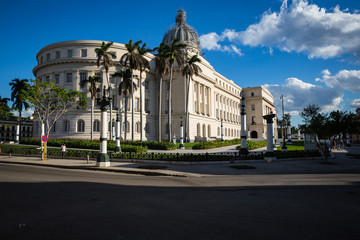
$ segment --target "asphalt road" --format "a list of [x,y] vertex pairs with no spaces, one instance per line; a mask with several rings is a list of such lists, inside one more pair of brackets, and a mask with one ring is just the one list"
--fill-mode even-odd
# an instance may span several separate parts
[[81,171],[29,166],[0,164],[0,239],[178,239],[337,239],[360,239],[360,174],[350,172],[340,173],[284,174],[270,174],[218,175],[199,177],[160,177],[131,175],[90,171]]

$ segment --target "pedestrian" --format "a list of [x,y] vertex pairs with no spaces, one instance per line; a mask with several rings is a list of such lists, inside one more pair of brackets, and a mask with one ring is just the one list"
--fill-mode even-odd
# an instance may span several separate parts
[[63,144],[62,146],[61,144],[62,157],[65,157],[65,153],[67,152],[67,149],[65,144]]

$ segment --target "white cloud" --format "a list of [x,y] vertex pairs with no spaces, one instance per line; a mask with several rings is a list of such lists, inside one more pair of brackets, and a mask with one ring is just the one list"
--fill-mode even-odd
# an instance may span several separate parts
[[318,85],[314,85],[303,81],[299,79],[292,77],[285,80],[284,84],[280,85],[276,84],[266,84],[263,86],[270,91],[274,97],[274,102],[277,107],[277,112],[281,114],[281,108],[282,104],[280,98],[282,94],[284,97],[284,104],[285,112],[289,112],[293,115],[299,114],[304,108],[310,104],[316,104],[321,107],[322,110],[326,112],[330,111],[337,110],[341,107],[340,105],[343,100],[343,90],[338,88],[324,87]]
[[360,106],[360,99],[355,99],[348,105],[352,108],[359,108]]
[[[244,31],[237,32],[234,30],[225,29],[220,36],[215,33],[204,34],[200,38],[201,44],[204,49],[211,50],[219,50],[223,49],[221,44],[225,44],[224,41],[251,46],[260,46],[279,49],[288,52],[303,52],[308,54],[309,58],[328,58],[337,57],[345,55],[353,55],[360,58],[360,14],[356,11],[351,13],[346,9],[342,11],[338,5],[332,11],[322,8],[315,4],[311,4],[306,0],[295,0],[288,6],[287,1],[284,0],[279,12],[274,12],[268,11],[263,13],[259,22],[251,25]],[[216,34],[216,37],[209,40],[209,34]]]
[[221,45],[218,43],[227,40],[231,41],[236,38],[236,34],[235,30],[232,30],[226,29],[220,36],[216,33],[214,32],[203,35],[200,36],[200,44],[202,49],[213,50],[226,52],[230,53],[234,53],[240,56],[242,56],[243,55],[241,51],[238,47],[233,44],[223,45]]
[[360,71],[358,70],[343,70],[339,71],[336,75],[331,76],[331,75],[330,71],[326,69],[322,71],[322,75],[323,74],[322,78],[316,78],[315,80],[326,84],[326,86],[334,88],[339,88],[345,90],[351,91],[355,93],[360,93]]

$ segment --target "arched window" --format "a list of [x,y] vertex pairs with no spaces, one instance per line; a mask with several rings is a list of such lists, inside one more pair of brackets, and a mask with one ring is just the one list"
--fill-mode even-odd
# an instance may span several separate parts
[[77,126],[77,132],[84,132],[85,130],[85,122],[84,121],[80,119],[79,121],[78,119]]
[[130,124],[128,120],[127,123],[127,133],[130,133]]
[[204,137],[208,136],[206,134],[206,126],[207,125],[203,124],[203,137]]
[[197,136],[201,136],[201,127],[199,122],[197,125]]
[[218,127],[217,130],[217,136],[220,136],[221,132],[220,134],[220,127]]
[[135,127],[135,131],[136,133],[140,133],[140,122],[137,122]]
[[228,135],[230,138],[230,129],[228,129]]
[[64,120],[63,123],[63,132],[69,132],[70,128],[70,122],[68,120]]
[[227,128],[225,128],[225,132],[224,130],[225,133],[225,136],[227,136]]
[[96,132],[100,132],[100,121],[99,120],[95,120],[93,123],[93,131]]
[[208,137],[211,137],[211,127],[209,123],[208,128]]
[[250,133],[251,137],[252,138],[258,138],[258,133],[255,131],[251,131],[251,135]]

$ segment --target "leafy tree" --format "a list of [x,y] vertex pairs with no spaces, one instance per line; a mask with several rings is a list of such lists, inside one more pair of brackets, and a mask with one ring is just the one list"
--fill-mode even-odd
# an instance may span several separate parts
[[0,98],[0,118],[7,119],[8,119],[14,114],[11,111],[10,107],[8,105],[8,101],[11,99],[7,98],[1,98],[1,95]]
[[303,127],[305,131],[306,131],[309,126],[311,119],[319,114],[321,110],[319,106],[315,104],[309,104],[308,106],[304,108],[300,115],[303,119],[304,123],[305,123]]
[[120,100],[123,93],[125,97],[125,121],[124,138],[126,141],[127,137],[127,127],[128,129],[127,122],[127,117],[128,101],[129,95],[133,93],[133,91],[136,91],[137,87],[135,83],[131,80],[131,70],[127,69],[125,71],[121,71],[114,74],[113,76],[116,77],[122,77],[123,79],[119,85],[118,92],[119,97],[120,95]]
[[40,121],[44,123],[47,130],[46,134],[49,136],[50,130],[54,124],[61,116],[69,111],[79,108],[85,108],[87,103],[85,95],[71,89],[69,91],[56,85],[52,82],[41,82],[37,80],[30,80],[32,84],[30,86],[28,90],[28,102],[30,103],[30,107],[33,107]]
[[96,76],[89,76],[88,80],[81,81],[80,84],[82,88],[88,84],[89,84],[89,89],[88,89],[91,95],[91,127],[90,125],[91,140],[93,140],[93,125],[94,113],[94,109],[96,94],[97,87],[96,84],[102,82],[102,78],[99,78],[101,77],[94,75]]
[[[126,52],[120,59],[120,63],[124,66],[128,66],[131,70],[131,80],[133,83],[133,71],[141,68],[142,60],[140,57],[139,52],[139,44],[143,41],[138,41],[134,43],[133,42],[131,38],[129,41],[125,46],[127,50],[127,54]],[[134,91],[133,89],[129,92],[131,92],[131,96],[132,116],[131,139],[132,140],[134,140],[134,97],[133,95]],[[134,84],[130,84],[131,88],[132,88]]]
[[167,53],[169,64],[170,72],[169,85],[168,104],[168,139],[170,143],[171,141],[171,136],[172,134],[171,129],[172,131],[171,124],[171,113],[172,111],[171,106],[172,96],[171,98],[172,90],[172,82],[174,66],[175,62],[177,63],[179,68],[181,68],[184,63],[184,55],[183,50],[186,46],[186,44],[181,44],[179,38],[175,38],[172,42],[168,49],[168,53]]
[[155,47],[152,52],[157,52],[153,55],[155,55],[155,60],[156,66],[155,71],[155,75],[159,80],[159,90],[158,88],[159,93],[159,97],[158,102],[159,102],[158,109],[158,141],[161,141],[161,107],[162,101],[161,103],[162,95],[162,83],[164,74],[169,70],[169,67],[167,59],[168,57],[168,51],[169,47],[164,43],[161,43],[159,47]]
[[185,141],[189,141],[188,135],[189,121],[189,109],[188,111],[189,105],[189,98],[190,90],[191,80],[193,76],[194,75],[198,76],[202,71],[200,67],[195,63],[199,63],[201,62],[200,57],[199,59],[197,55],[193,56],[187,60],[184,68],[182,72],[182,75],[186,77],[187,80],[186,85],[187,88],[186,93],[186,108],[185,127]]

